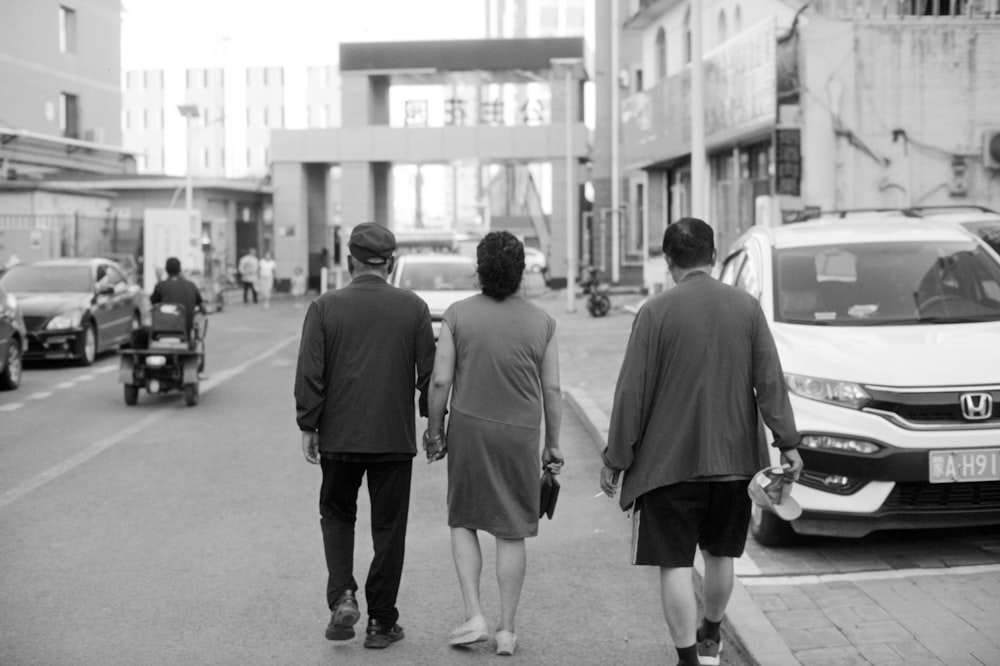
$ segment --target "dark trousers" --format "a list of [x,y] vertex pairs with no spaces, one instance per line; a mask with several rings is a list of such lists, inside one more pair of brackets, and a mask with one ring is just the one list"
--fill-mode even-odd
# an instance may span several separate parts
[[242,281],[243,293],[243,299],[244,303],[248,303],[247,293],[248,291],[252,292],[253,298],[253,302],[256,303],[258,302],[258,298],[256,289],[254,281]]
[[397,462],[340,462],[323,457],[321,461],[323,476],[320,499],[321,524],[328,572],[327,601],[330,608],[345,590],[357,591],[358,586],[353,574],[353,568],[357,498],[363,475],[367,474],[371,513],[371,531],[374,551],[365,586],[365,595],[369,617],[391,625],[399,619],[396,603],[404,562],[405,542],[411,482],[412,460]]

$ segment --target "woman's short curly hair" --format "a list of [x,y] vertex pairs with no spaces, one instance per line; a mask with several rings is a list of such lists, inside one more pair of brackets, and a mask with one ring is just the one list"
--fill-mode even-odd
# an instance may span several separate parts
[[514,235],[506,231],[495,231],[487,234],[480,242],[477,249],[477,272],[483,294],[499,301],[519,291],[525,266],[524,249],[522,242]]

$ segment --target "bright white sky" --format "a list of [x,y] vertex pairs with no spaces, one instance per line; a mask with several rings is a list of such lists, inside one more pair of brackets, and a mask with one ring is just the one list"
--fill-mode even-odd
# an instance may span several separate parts
[[335,64],[340,42],[390,41],[482,38],[485,34],[485,0],[123,0],[122,69],[162,68],[198,66],[223,66],[225,62],[247,66]]

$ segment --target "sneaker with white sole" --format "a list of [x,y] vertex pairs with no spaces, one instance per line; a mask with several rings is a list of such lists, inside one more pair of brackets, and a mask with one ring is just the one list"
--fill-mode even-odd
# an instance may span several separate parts
[[470,645],[488,640],[488,626],[484,615],[476,615],[452,631],[449,640],[449,644],[458,646],[463,645]]
[[516,646],[517,638],[515,633],[506,630],[502,630],[497,632],[495,636],[496,644],[496,654],[500,656],[513,656]]
[[721,638],[719,640],[705,639],[700,641],[696,644],[700,666],[719,666],[720,662],[720,655],[722,648],[722,642]]

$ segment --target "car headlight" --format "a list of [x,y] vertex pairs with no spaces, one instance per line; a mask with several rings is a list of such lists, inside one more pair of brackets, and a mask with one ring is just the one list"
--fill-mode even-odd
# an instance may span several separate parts
[[805,398],[861,410],[872,398],[862,386],[857,383],[824,379],[790,374],[785,375],[788,387],[794,394]]
[[881,447],[871,441],[823,435],[803,435],[800,442],[800,447],[819,450],[834,451],[870,455],[880,452]]
[[51,319],[46,325],[46,330],[59,330],[75,328],[79,327],[82,319],[83,311],[79,310],[57,315]]

